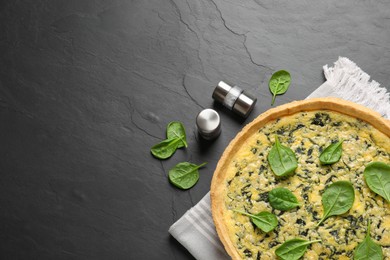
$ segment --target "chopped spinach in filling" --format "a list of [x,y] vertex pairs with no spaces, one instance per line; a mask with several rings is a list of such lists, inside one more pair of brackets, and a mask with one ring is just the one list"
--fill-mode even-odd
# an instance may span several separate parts
[[[225,204],[228,217],[225,221],[229,229],[230,236],[243,259],[276,259],[274,252],[277,247],[287,240],[297,237],[309,240],[321,239],[323,243],[316,243],[309,246],[303,259],[350,259],[356,247],[365,237],[368,218],[371,222],[371,237],[382,247],[384,256],[390,258],[390,205],[381,197],[372,192],[367,186],[363,177],[364,166],[373,161],[381,161],[390,164],[390,141],[388,137],[363,121],[334,112],[326,111],[316,111],[312,112],[304,112],[281,118],[267,124],[245,142],[236,155],[228,169],[227,190]],[[321,196],[325,188],[334,182],[344,180],[351,182],[355,191],[355,201],[351,209],[346,213],[327,220],[319,227],[315,227],[323,214]],[[298,167],[293,175],[281,178],[274,175],[267,162],[267,155],[273,144],[274,134],[277,134],[281,143],[294,151],[298,161]],[[276,187],[286,187],[297,197],[301,206],[285,212],[272,209],[268,201],[268,192]],[[278,218],[279,224],[272,232],[264,233],[253,224],[248,217],[241,214],[236,214],[231,210],[245,210],[252,213],[267,211],[274,213]],[[334,143],[342,139],[344,140],[342,158],[332,165],[321,165],[319,155],[330,143]]]

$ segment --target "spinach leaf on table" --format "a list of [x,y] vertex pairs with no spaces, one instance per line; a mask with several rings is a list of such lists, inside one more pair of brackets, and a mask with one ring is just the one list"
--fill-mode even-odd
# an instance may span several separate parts
[[166,159],[170,157],[174,154],[177,149],[179,144],[181,141],[181,139],[167,139],[155,145],[151,148],[151,152],[153,155],[154,156],[159,159]]
[[175,121],[171,122],[167,125],[166,136],[167,134],[167,139],[162,141],[151,148],[151,152],[153,156],[159,159],[166,159],[172,156],[178,148],[187,147],[186,135],[184,126],[179,122]]
[[366,236],[362,242],[356,247],[354,254],[354,260],[368,260],[366,259],[373,260],[382,260],[383,258],[383,254],[381,246],[377,244],[371,239],[370,234],[370,222],[368,222],[367,232]]
[[270,205],[275,209],[284,211],[289,210],[298,206],[299,206],[298,200],[297,199],[293,193],[289,190],[285,188],[275,188],[269,192],[268,195]]
[[340,142],[334,143],[325,148],[323,152],[320,155],[319,159],[321,163],[321,164],[326,165],[335,163],[339,161],[341,157],[342,153],[342,146],[343,140],[338,141]]
[[368,186],[372,191],[381,196],[388,202],[390,202],[390,165],[386,164],[382,162],[372,162],[367,165],[365,169],[363,174],[366,182]]
[[275,229],[278,224],[278,222],[277,217],[273,214],[269,212],[264,211],[257,214],[252,214],[242,211],[236,210],[232,210],[234,211],[241,214],[248,216],[254,224],[264,232],[267,233]]
[[294,238],[285,242],[275,250],[275,254],[283,260],[297,260],[302,257],[305,253],[309,245],[318,242],[322,241],[320,240],[316,240],[310,241],[299,238]]
[[271,105],[273,105],[275,101],[276,95],[280,95],[285,93],[288,89],[291,81],[291,78],[290,73],[284,70],[282,70],[275,72],[271,77],[269,83],[269,88],[272,94],[273,94],[272,101]]
[[171,169],[169,171],[168,176],[171,183],[175,186],[181,189],[188,189],[192,187],[196,184],[199,179],[199,173],[198,169],[207,164],[205,163],[198,165],[187,162],[183,162],[178,164]]
[[353,187],[351,183],[346,181],[339,181],[332,184],[326,189],[322,195],[322,201],[324,213],[322,218],[317,225],[318,226],[326,219],[331,216],[336,215],[340,215],[345,213],[353,206],[354,200],[354,191]]
[[267,158],[271,168],[274,173],[278,176],[284,176],[294,172],[297,167],[298,166],[296,157],[293,151],[289,148],[280,144],[280,143],[277,136],[275,134],[275,143],[271,149],[269,153]]
[[167,127],[167,131],[166,136],[167,134],[167,139],[174,139],[178,138],[182,140],[181,141],[178,146],[177,148],[187,147],[188,145],[186,139],[186,135],[184,127],[181,122],[176,121],[172,121],[174,122],[170,122]]

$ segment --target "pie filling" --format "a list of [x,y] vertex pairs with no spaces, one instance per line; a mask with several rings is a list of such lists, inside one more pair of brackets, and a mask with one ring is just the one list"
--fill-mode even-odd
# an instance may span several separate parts
[[[322,242],[310,245],[303,258],[308,259],[351,259],[355,248],[364,238],[366,234],[368,219],[371,223],[371,237],[377,244],[381,245],[385,259],[390,257],[390,205],[381,197],[370,190],[364,181],[363,174],[366,165],[374,160],[390,164],[390,141],[388,137],[365,122],[339,113],[324,110],[320,111],[302,112],[281,118],[268,123],[242,145],[227,169],[225,208],[226,223],[230,237],[242,258],[247,259],[276,259],[275,249],[287,240],[294,238],[302,238],[308,240],[322,240]],[[325,188],[334,182],[344,180],[351,182],[355,191],[355,201],[352,208],[346,214],[328,217],[319,227],[315,227],[323,215],[321,196]],[[268,153],[274,143],[276,134],[279,138],[280,143],[290,148],[295,152],[298,162],[298,167],[293,175],[286,177],[277,177],[270,168],[267,159]],[[289,188],[298,199],[300,206],[288,211],[273,210],[268,201],[268,192],[277,187]],[[247,216],[232,211],[239,210],[255,214],[264,211],[272,212],[277,216],[279,224],[272,232],[265,233],[255,226]],[[342,157],[338,162],[331,165],[320,165],[319,155],[329,144],[344,139]]]

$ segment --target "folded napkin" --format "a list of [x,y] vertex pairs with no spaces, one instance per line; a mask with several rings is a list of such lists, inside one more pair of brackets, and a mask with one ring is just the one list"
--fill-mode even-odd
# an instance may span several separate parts
[[[390,95],[385,88],[379,87],[379,83],[370,80],[370,76],[361,70],[355,63],[344,57],[339,57],[333,67],[324,66],[324,73],[327,81],[306,98],[323,97],[337,97],[355,102],[370,108],[378,112],[384,117],[390,119]],[[198,204],[189,210],[176,222],[169,228],[169,233],[179,241],[196,259],[203,260],[217,260],[230,259],[220,241],[216,232],[212,217],[210,205],[210,195],[208,192]]]

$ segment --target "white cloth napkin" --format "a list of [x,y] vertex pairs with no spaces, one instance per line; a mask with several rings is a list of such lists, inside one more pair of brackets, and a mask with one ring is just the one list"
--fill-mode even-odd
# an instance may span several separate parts
[[[358,103],[370,108],[378,112],[384,117],[390,119],[390,95],[385,88],[380,87],[374,80],[370,81],[370,76],[361,70],[355,63],[344,57],[339,57],[333,67],[324,66],[324,73],[327,81],[306,98],[323,97],[337,97]],[[218,238],[212,218],[210,204],[210,196],[208,192],[198,204],[189,210],[176,222],[169,228],[169,233],[179,241],[196,259],[203,260],[217,260],[230,259]]]

